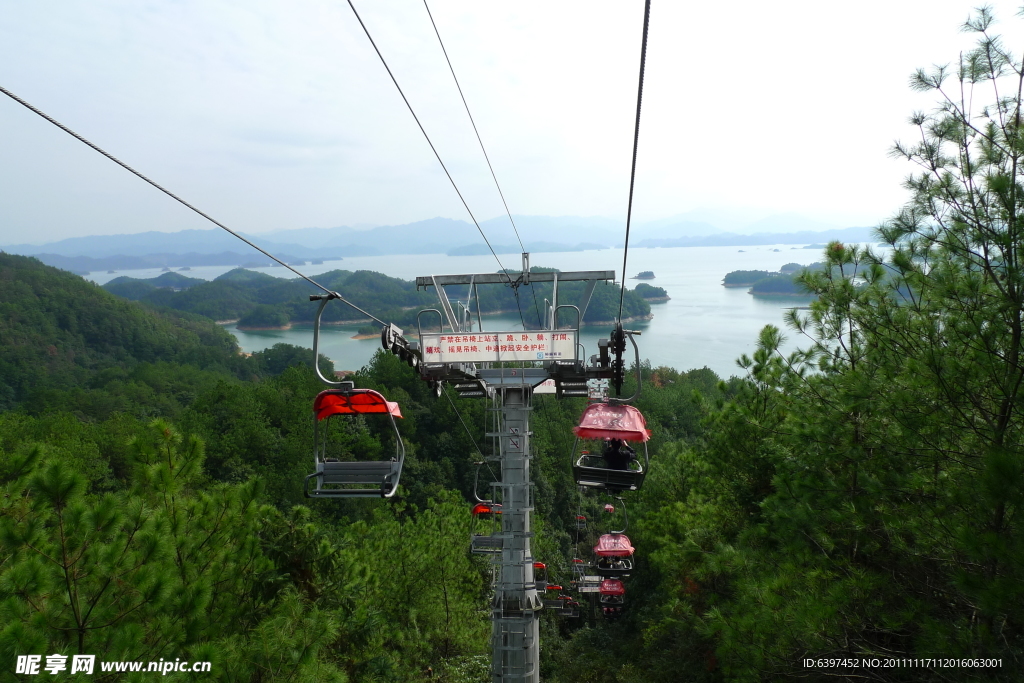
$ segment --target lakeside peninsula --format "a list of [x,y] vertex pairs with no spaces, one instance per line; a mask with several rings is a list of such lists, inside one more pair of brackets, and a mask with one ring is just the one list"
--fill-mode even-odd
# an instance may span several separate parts
[[824,268],[824,263],[818,262],[805,266],[795,263],[789,263],[782,266],[779,271],[755,270],[740,270],[727,273],[722,282],[723,287],[748,287],[748,293],[754,296],[769,297],[780,297],[813,298],[796,281],[796,275],[805,270],[815,270]]

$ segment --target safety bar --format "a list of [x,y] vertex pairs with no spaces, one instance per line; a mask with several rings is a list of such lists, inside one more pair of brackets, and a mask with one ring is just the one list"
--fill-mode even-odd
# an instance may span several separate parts
[[[570,304],[560,304],[554,310],[552,316],[552,329],[574,329],[579,331],[582,323],[582,318],[580,310],[577,306]],[[558,311],[563,308],[570,308],[575,310],[577,315],[577,324],[575,328],[558,328],[557,324],[558,320]]]
[[443,324],[444,318],[442,313],[439,309],[424,309],[418,312],[417,317],[416,316],[417,330],[421,344],[422,342],[422,326],[419,318],[425,313],[433,312],[433,313],[437,314],[439,321],[439,331],[443,334]]

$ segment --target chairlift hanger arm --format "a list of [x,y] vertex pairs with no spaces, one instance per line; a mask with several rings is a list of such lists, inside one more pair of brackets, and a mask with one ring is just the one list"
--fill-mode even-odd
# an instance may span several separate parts
[[[630,396],[626,398],[615,397],[609,399],[609,403],[629,403],[635,400],[640,395],[642,388],[642,374],[639,356],[639,351],[633,335],[640,335],[639,331],[625,330],[619,325],[616,330],[621,333],[623,337],[627,337],[634,348],[637,385],[636,391]],[[615,376],[612,381],[618,394],[621,390],[621,386],[624,373],[624,361],[619,353],[616,353],[615,363],[619,365],[615,370]]]
[[622,530],[614,530],[610,533],[617,534],[624,534],[628,528],[628,515],[626,506],[624,501],[622,497],[616,495],[616,499],[620,503],[624,518],[624,524]]

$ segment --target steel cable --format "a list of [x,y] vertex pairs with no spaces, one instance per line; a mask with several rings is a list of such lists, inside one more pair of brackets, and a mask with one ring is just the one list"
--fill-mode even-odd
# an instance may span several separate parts
[[[495,251],[443,161],[441,157],[411,105],[409,101],[372,37],[366,26],[351,0],[346,0],[381,62],[399,93],[409,111],[434,154],[448,179],[485,243],[497,262],[502,273],[506,275],[509,284],[514,290],[518,287],[506,271]],[[518,306],[518,294],[516,293],[517,308]],[[521,321],[526,329],[525,320]],[[522,320],[522,312],[520,307],[520,316]]]
[[186,207],[212,223],[315,286],[332,297],[337,299],[382,325],[388,324],[347,300],[337,292],[333,291],[300,272],[296,269],[250,241],[146,176],[34,106],[1,86],[1,92],[70,135]]
[[622,287],[620,293],[619,311],[617,320],[621,324],[622,311],[625,288],[626,270],[633,198],[641,112],[641,107],[645,67],[651,0],[646,0],[640,65],[633,150],[625,237],[622,276]]

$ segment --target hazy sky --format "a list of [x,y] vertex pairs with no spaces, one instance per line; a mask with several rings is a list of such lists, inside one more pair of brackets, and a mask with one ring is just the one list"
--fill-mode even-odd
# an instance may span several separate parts
[[[0,0],[0,83],[237,230],[257,232],[296,227],[402,223],[436,216],[466,219],[465,213],[344,0],[15,1]],[[906,87],[913,68],[953,61],[974,39],[957,31],[974,3],[950,0],[862,0],[856,3],[746,0],[718,3],[653,0],[635,205],[637,219],[656,219],[704,207],[750,210],[755,213],[795,212],[841,225],[871,225],[890,214],[906,197],[899,183],[910,167],[886,155],[894,139],[913,136],[906,117],[935,101]],[[643,4],[640,0],[537,1],[432,0],[431,6],[513,212],[525,214],[625,217]],[[208,227],[199,219],[11,100],[0,95],[0,244],[49,241],[70,236]],[[356,5],[479,219],[503,212],[420,0],[358,0]],[[1024,20],[1014,16],[1020,0],[994,3],[1009,45],[1024,48]]]

